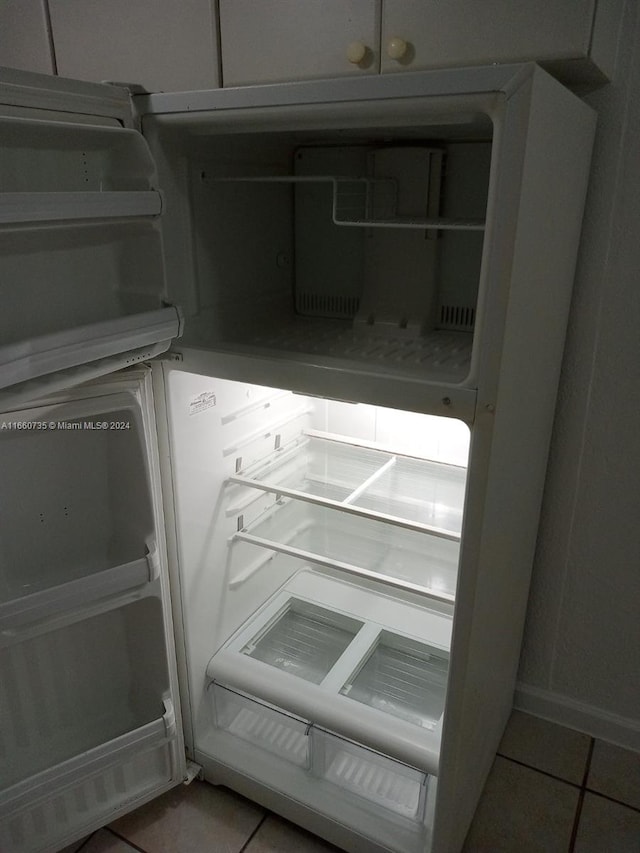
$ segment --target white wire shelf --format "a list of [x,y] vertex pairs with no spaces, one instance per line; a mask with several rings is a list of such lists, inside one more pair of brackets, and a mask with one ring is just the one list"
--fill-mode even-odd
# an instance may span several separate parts
[[398,216],[396,212],[397,185],[394,178],[348,177],[329,175],[312,175],[262,176],[206,177],[202,179],[206,186],[221,183],[305,184],[314,183],[329,183],[333,189],[332,218],[334,224],[341,226],[428,230],[484,231],[485,225],[484,220],[469,218],[458,218]]

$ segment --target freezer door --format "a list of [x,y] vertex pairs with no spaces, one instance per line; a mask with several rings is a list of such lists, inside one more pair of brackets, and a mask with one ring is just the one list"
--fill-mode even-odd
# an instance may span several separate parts
[[21,411],[0,415],[0,502],[4,510],[0,537],[0,850],[16,853],[51,853],[183,781],[186,772],[172,626],[158,454],[149,368],[135,368],[68,393],[53,395]]
[[0,69],[0,300],[4,308],[0,319],[0,408],[6,408],[113,371],[163,352],[181,331],[180,311],[164,302],[164,269],[159,219],[164,205],[157,183],[155,165],[145,141],[133,126],[129,92],[123,88]]

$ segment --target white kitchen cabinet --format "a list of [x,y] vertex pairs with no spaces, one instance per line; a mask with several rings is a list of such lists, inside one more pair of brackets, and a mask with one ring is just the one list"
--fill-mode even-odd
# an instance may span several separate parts
[[380,0],[273,0],[257,3],[252,0],[220,0],[220,14],[223,78],[224,85],[231,86],[292,80],[379,73],[379,20]]
[[21,70],[52,74],[54,69],[47,16],[46,0],[4,0],[0,5],[0,65],[10,66]]
[[150,91],[180,91],[215,87],[219,85],[216,22],[210,0],[135,0],[111,0],[107,3],[96,0],[48,0],[58,75],[92,81],[119,81],[141,85]]
[[220,0],[220,16],[223,81],[225,86],[314,78],[383,73],[508,62],[537,61],[568,83],[598,84],[612,77],[615,65],[616,37],[623,0],[564,0],[560,3],[549,0],[493,0],[481,4],[473,0],[363,0],[348,2],[313,0],[271,0],[256,5],[249,0]]
[[622,7],[618,0],[564,0],[558,3],[551,0],[493,0],[489,3],[479,3],[474,0],[451,0],[445,4],[437,0],[384,0],[382,20],[381,69],[383,73],[410,70],[531,60],[535,60],[545,64],[565,78],[598,75],[598,71],[608,77],[612,76],[615,59],[615,25]]

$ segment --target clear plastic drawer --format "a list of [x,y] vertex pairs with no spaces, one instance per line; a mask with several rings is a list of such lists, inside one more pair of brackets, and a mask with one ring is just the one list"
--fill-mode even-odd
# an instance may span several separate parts
[[213,698],[215,721],[217,727],[226,731],[291,763],[305,768],[309,767],[309,751],[308,722],[213,682],[210,688]]
[[425,773],[360,745],[314,726],[311,730],[314,772],[331,783],[339,787],[360,800],[404,818],[419,822],[424,814],[428,777]]

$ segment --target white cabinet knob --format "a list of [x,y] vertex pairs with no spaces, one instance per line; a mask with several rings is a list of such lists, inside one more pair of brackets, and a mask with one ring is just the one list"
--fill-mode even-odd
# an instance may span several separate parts
[[402,37],[392,37],[387,45],[387,54],[391,59],[400,60],[406,56],[408,48],[407,42]]
[[367,47],[362,41],[352,41],[347,48],[346,55],[349,62],[353,64],[358,64],[363,61],[367,53]]

